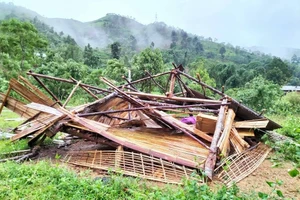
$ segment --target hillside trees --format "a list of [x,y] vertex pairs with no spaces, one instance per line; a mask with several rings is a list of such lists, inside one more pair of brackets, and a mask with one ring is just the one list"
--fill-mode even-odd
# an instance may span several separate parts
[[224,59],[224,55],[226,52],[226,50],[224,46],[222,46],[219,50],[219,52],[222,58]]
[[228,91],[227,93],[237,99],[251,108],[259,112],[263,109],[270,109],[273,107],[273,103],[279,99],[282,95],[282,91],[280,90],[280,86],[272,82],[265,79],[261,76],[257,76],[252,80],[250,82],[246,83],[244,87],[237,89],[233,89]]
[[105,70],[104,71],[104,76],[112,79],[118,82],[119,83],[123,81],[122,77],[123,75],[127,76],[127,69],[123,63],[119,60],[115,59],[111,59],[107,61],[107,65]]
[[282,85],[288,82],[290,79],[292,75],[287,64],[283,62],[280,58],[274,57],[271,62],[266,65],[266,78],[271,81],[280,85]]
[[40,35],[35,27],[31,23],[27,22],[22,22],[16,19],[12,19],[7,21],[3,21],[0,26],[0,51],[3,53],[7,53],[11,58],[16,60],[21,61],[21,69],[25,60],[32,62],[34,57],[41,56],[45,50],[47,46],[47,41]]
[[111,44],[111,54],[113,59],[118,59],[120,58],[121,50],[121,44],[118,42],[113,42],[115,43]]
[[86,65],[92,68],[97,68],[100,64],[101,63],[100,58],[96,51],[89,45],[91,44],[88,44],[88,45],[84,47],[83,56],[85,66]]
[[[145,70],[146,70],[152,74],[156,74],[162,72],[163,70],[163,64],[164,66],[162,55],[160,51],[161,50],[156,49],[146,48],[145,50],[141,51],[138,55],[134,57],[133,61],[133,65],[132,74],[133,79],[139,79],[145,76]],[[147,90],[147,91],[151,91],[151,86],[147,86],[147,88],[146,88],[146,84],[143,84],[142,87],[148,89]]]

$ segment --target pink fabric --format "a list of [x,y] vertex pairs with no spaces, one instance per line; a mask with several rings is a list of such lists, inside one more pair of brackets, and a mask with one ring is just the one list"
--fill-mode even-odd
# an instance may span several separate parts
[[188,117],[182,118],[180,121],[187,124],[196,124],[196,120],[194,116],[190,116]]

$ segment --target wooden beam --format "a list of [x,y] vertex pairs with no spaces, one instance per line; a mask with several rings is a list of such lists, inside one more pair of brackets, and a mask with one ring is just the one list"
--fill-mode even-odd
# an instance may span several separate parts
[[235,116],[235,111],[234,113],[233,109],[229,109],[226,116],[225,122],[224,129],[220,138],[218,142],[217,147],[219,148],[222,155],[222,156],[227,157],[229,150],[228,150],[230,146],[229,139],[229,138],[231,131],[233,123]]
[[170,83],[169,90],[167,94],[167,97],[172,97],[174,92],[175,85],[176,79],[176,70],[172,70],[170,79]]
[[[86,87],[80,84],[79,85],[79,86],[94,98],[98,100],[99,98]],[[79,82],[77,80],[72,77],[71,76],[71,80],[77,84]]]
[[80,85],[81,81],[78,81],[76,85],[71,92],[67,99],[64,103],[62,107],[65,108],[65,107],[71,98],[78,87]]
[[5,104],[9,95],[12,88],[11,89],[11,85],[9,85],[9,87],[6,93],[4,98],[0,107],[0,115],[2,111],[4,106],[5,106]]
[[[30,75],[32,76],[44,78],[58,81],[63,82],[69,83],[72,84],[77,84],[73,81],[68,79],[59,78],[46,75],[34,73],[30,71],[26,73],[28,74],[26,75]],[[112,92],[101,88],[86,84],[82,83],[81,84],[81,85],[86,87],[89,88],[99,91],[109,93],[110,93]]]
[[178,97],[174,96],[172,97],[168,97],[161,95],[151,94],[145,93],[139,92],[141,93],[135,92],[124,92],[129,95],[133,95],[141,97],[155,98],[162,99],[172,100],[184,102],[189,102],[206,103],[212,103],[219,104],[222,102],[218,100],[203,99],[195,98]]
[[[223,106],[221,106],[220,109],[217,121],[215,130],[211,144],[209,154],[206,160],[205,167],[205,174],[211,179],[212,179],[214,168],[216,163],[217,153],[217,144],[219,140],[224,125],[225,113],[228,107],[227,105]],[[227,103],[227,98],[223,99],[222,103],[226,104]]]
[[47,91],[49,95],[51,95],[54,100],[61,106],[62,106],[62,104],[58,98],[52,93],[53,92],[49,90],[41,80],[37,77],[33,75],[33,78]]

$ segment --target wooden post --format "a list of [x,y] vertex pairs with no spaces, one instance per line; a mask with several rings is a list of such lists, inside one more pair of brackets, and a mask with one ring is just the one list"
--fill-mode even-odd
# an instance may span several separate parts
[[78,81],[77,84],[73,89],[67,99],[64,103],[62,107],[65,108],[65,107],[73,95],[75,91],[78,87],[80,85],[81,81]]
[[174,90],[176,79],[176,70],[172,70],[170,80],[171,78],[170,83],[169,90],[167,94],[167,97],[172,97],[174,92]]
[[[228,106],[226,105],[222,105],[220,108],[219,114],[218,117],[216,124],[216,126],[211,144],[209,154],[206,160],[205,167],[205,174],[211,179],[212,179],[214,167],[215,167],[217,152],[217,144],[219,140],[221,133],[223,129],[224,121],[225,117],[225,113],[227,109]],[[222,103],[226,104],[227,102],[227,98],[223,99]]]
[[62,106],[62,104],[58,98],[51,92],[39,78],[33,75],[33,78],[47,91],[49,95],[51,95],[54,100],[61,106]]
[[11,90],[12,89],[10,85],[9,86],[9,87],[4,98],[2,103],[0,107],[0,115],[1,113],[3,108],[6,102]]
[[[99,98],[94,94],[86,87],[80,84],[79,85],[80,87],[93,97],[98,100]],[[77,84],[79,82],[77,80],[72,77],[71,76],[71,80]]]

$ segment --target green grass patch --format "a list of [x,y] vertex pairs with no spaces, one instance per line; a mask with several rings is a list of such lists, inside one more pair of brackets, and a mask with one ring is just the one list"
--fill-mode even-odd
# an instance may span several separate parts
[[8,153],[14,151],[22,150],[27,149],[29,149],[27,142],[29,141],[25,140],[22,140],[14,142],[12,142],[9,140],[0,140],[0,154],[0,159],[4,157],[2,156],[1,155],[1,154]]
[[87,173],[77,174],[64,167],[54,166],[48,162],[42,161],[37,163],[17,164],[13,162],[0,163],[0,199],[28,199],[32,200],[37,199],[148,199],[222,199],[250,199],[254,197],[244,194],[239,194],[238,187],[233,187],[229,189],[222,187],[213,192],[207,184],[200,185],[195,181],[184,181],[183,186],[169,186],[161,187],[155,186],[150,187],[144,180],[130,178],[119,175],[111,175],[106,181],[92,179]]
[[0,116],[0,132],[9,132],[9,131],[17,126],[22,123],[22,121],[6,120],[9,119],[18,119],[21,117],[15,113],[11,111],[6,108],[4,108]]

